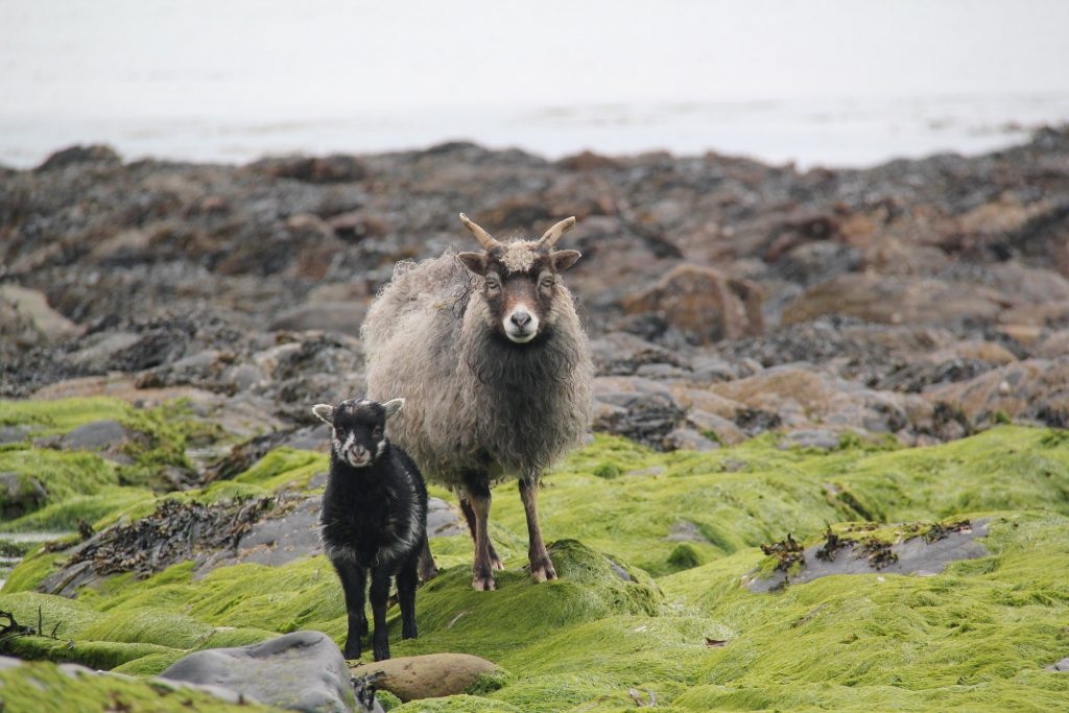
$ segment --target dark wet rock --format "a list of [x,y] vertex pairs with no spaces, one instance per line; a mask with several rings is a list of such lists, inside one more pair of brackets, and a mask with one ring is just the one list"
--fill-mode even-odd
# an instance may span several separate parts
[[1014,363],[987,372],[970,380],[949,384],[928,390],[922,395],[934,403],[945,403],[960,411],[973,427],[981,427],[1007,420],[1018,419],[1061,428],[1069,426],[1069,354],[1054,360],[1032,359]]
[[64,435],[59,442],[59,446],[67,450],[80,450],[117,452],[126,444],[131,442],[137,437],[118,422],[113,420],[105,420],[91,423],[78,427]]
[[5,341],[12,340],[23,346],[32,346],[42,344],[56,343],[79,336],[84,330],[50,306],[46,295],[38,291],[12,284],[0,285],[0,335]]
[[794,560],[802,565],[799,569],[788,574],[789,567],[778,569],[770,577],[752,579],[747,587],[754,592],[771,592],[786,586],[808,582],[821,577],[842,574],[869,574],[873,573],[933,575],[942,572],[950,562],[987,556],[990,552],[976,539],[987,536],[987,520],[980,520],[972,523],[965,522],[953,528],[935,527],[925,536],[916,536],[899,543],[889,543],[873,540],[859,542],[854,540],[843,541],[838,536],[829,548],[828,542],[797,550]]
[[17,425],[13,426],[0,426],[0,446],[17,443],[25,441],[33,431],[33,428],[25,425]]
[[353,676],[373,679],[382,688],[394,694],[403,702],[461,694],[482,678],[502,675],[503,671],[494,663],[472,655],[459,653],[439,653],[419,656],[403,657],[367,664],[356,665],[351,669]]
[[761,312],[762,291],[756,283],[731,277],[711,268],[681,265],[667,274],[655,285],[624,300],[623,307],[627,314],[654,312],[662,314],[667,324],[680,332],[690,343],[703,344],[761,334],[763,330],[763,320]]
[[20,475],[14,472],[0,472],[0,513],[4,520],[13,519],[40,508],[48,499],[48,493],[38,480],[32,477]]
[[92,145],[78,145],[57,151],[51,154],[36,170],[41,172],[59,169],[79,164],[91,164],[107,166],[117,166],[121,164],[121,157],[110,146],[96,144]]
[[440,498],[430,497],[428,501],[427,529],[428,537],[432,538],[439,537],[447,537],[469,533],[467,528],[451,505]]
[[177,562],[192,559],[200,562],[238,554],[243,536],[271,511],[276,519],[287,513],[301,501],[265,497],[239,499],[206,504],[168,499],[162,500],[154,513],[132,523],[119,523],[97,533],[88,540],[73,547],[65,564],[42,583],[40,592],[70,596],[79,587],[112,574],[127,572],[135,572],[142,575],[158,572]]
[[340,332],[354,336],[358,336],[366,311],[365,305],[348,302],[308,303],[280,314],[268,325],[271,331],[286,331],[309,330]]
[[238,692],[244,697],[272,706],[311,713],[344,713],[354,710],[356,704],[349,672],[341,652],[331,639],[320,632],[298,631],[258,644],[242,647],[204,650],[188,655],[165,670],[159,678],[208,686],[214,686]]
[[801,430],[788,433],[778,446],[782,448],[795,447],[828,451],[839,447],[841,440],[840,435],[829,430]]
[[[677,157],[661,152],[609,158],[586,153],[553,162],[517,150],[495,151],[464,142],[383,155],[272,158],[242,167],[122,160],[107,147],[77,147],[57,153],[38,171],[6,171],[0,185],[0,291],[29,290],[66,328],[50,335],[41,322],[0,298],[0,399],[105,394],[146,403],[183,395],[240,435],[309,426],[309,404],[357,395],[362,387],[363,353],[357,337],[363,312],[399,259],[418,260],[474,244],[455,216],[462,209],[499,236],[537,235],[555,220],[573,213],[580,221],[561,243],[584,253],[569,275],[601,377],[635,377],[658,385],[663,394],[600,401],[598,427],[670,448],[664,437],[676,429],[714,433],[723,443],[768,430],[888,433],[906,443],[948,439],[1005,419],[1056,424],[1065,419],[1058,377],[1026,379],[1028,406],[998,394],[1003,370],[1022,370],[1007,359],[1056,361],[1069,350],[1059,334],[1069,328],[1069,255],[1065,241],[1069,143],[1064,130],[1045,130],[1029,143],[982,157],[938,156],[859,170],[797,170],[724,155]],[[761,369],[809,364],[824,383],[815,398],[798,398],[774,389],[764,398],[749,386],[775,381]],[[715,386],[742,382],[742,396]],[[990,396],[965,395],[969,384]]]
[[336,154],[324,157],[288,157],[268,158],[249,164],[249,170],[261,173],[273,178],[284,178],[313,183],[331,183],[360,181],[367,177],[367,167],[356,157]]
[[600,409],[596,415],[595,427],[614,434],[621,435],[659,450],[665,449],[665,437],[674,430],[685,414],[668,391],[651,381],[635,377],[602,377],[595,380],[595,398],[607,408]]
[[1069,672],[1069,656],[1049,666],[1045,667],[1047,671],[1058,672]]

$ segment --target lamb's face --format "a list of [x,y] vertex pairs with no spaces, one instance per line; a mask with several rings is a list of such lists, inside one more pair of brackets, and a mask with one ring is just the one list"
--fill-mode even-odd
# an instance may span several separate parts
[[554,303],[561,291],[560,273],[569,268],[579,257],[578,251],[552,251],[533,241],[519,241],[506,244],[499,244],[483,253],[463,253],[458,256],[468,269],[482,278],[481,293],[488,306],[492,328],[512,343],[522,345],[534,342],[553,324]]
[[381,404],[373,401],[352,399],[343,401],[336,405],[319,404],[313,408],[313,412],[322,420],[332,426],[332,447],[335,454],[354,468],[362,468],[371,464],[385,452],[387,441],[385,434],[385,423],[388,418],[398,412],[404,403],[404,399],[397,399]]

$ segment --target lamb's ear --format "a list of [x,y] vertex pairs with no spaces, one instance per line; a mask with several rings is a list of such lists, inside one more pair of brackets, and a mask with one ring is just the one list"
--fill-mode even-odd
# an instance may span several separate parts
[[317,404],[312,409],[314,414],[323,421],[329,425],[333,425],[334,407],[328,404]]
[[554,268],[558,272],[562,272],[572,267],[577,260],[581,257],[581,253],[576,250],[562,250],[560,251],[555,251],[550,255]]
[[464,265],[468,270],[480,276],[485,276],[487,269],[487,257],[485,253],[475,252],[465,252],[457,254],[457,257]]
[[401,410],[405,402],[404,398],[399,398],[387,402],[382,405],[385,411],[385,418],[388,419]]

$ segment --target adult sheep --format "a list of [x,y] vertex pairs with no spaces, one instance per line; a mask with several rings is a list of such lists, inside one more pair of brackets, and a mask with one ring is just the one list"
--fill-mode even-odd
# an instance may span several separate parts
[[366,375],[369,398],[402,396],[407,406],[388,426],[391,439],[412,454],[425,476],[456,491],[475,544],[473,587],[478,590],[494,590],[493,570],[503,568],[487,533],[493,482],[516,477],[528,522],[530,573],[537,582],[557,577],[542,538],[537,513],[537,495],[543,470],[581,441],[591,423],[593,369],[586,337],[561,276],[581,257],[577,250],[554,250],[555,242],[575,224],[574,216],[555,224],[538,240],[500,242],[461,213],[460,219],[482,244],[483,252],[451,253],[418,263],[401,262],[369,311],[361,332],[368,358]]

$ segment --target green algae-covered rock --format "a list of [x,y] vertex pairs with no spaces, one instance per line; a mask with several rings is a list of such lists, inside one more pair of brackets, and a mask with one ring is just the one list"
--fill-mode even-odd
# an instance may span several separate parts
[[98,674],[91,670],[38,662],[30,663],[0,658],[0,698],[6,711],[62,711],[66,713],[98,713],[102,711],[122,711],[126,713],[187,713],[192,710],[208,713],[266,713],[280,709],[244,702],[226,701],[211,693],[184,687],[112,674]]
[[[506,564],[494,593],[470,589],[471,542],[466,534],[431,540],[442,574],[417,592],[418,640],[401,641],[396,610],[387,619],[396,657],[453,652],[482,657],[510,673],[462,695],[404,704],[401,710],[512,711],[620,710],[653,703],[666,710],[943,710],[983,711],[1069,709],[1069,675],[1048,668],[1068,656],[1069,560],[1069,440],[1062,431],[1003,426],[967,439],[930,448],[884,449],[847,441],[827,451],[779,448],[780,438],[768,437],[707,453],[654,453],[621,439],[600,436],[546,477],[540,500],[542,523],[560,579],[536,585],[525,570],[526,532],[523,509],[513,486],[494,489],[492,536]],[[47,578],[63,571],[71,553],[38,549],[14,569],[0,595],[0,609],[56,637],[24,635],[0,641],[2,650],[30,658],[73,661],[150,677],[192,651],[246,645],[302,629],[320,630],[338,643],[344,639],[346,616],[339,585],[325,556],[305,553],[275,565],[246,562],[200,572],[194,561],[178,561],[158,571],[108,573],[64,599],[35,591]],[[987,535],[976,532],[977,556],[919,575],[880,569],[794,581],[773,593],[752,592],[746,585],[771,564],[759,547],[792,538],[804,548],[816,546],[831,532],[859,539],[858,532],[891,544],[964,520],[987,523]],[[235,479],[173,496],[185,503],[225,503],[239,497],[315,496],[315,474],[325,468],[325,455],[278,448]],[[97,530],[156,512],[153,492],[108,481],[91,495],[72,493],[36,513],[82,499],[131,493],[121,510],[98,507]]]

